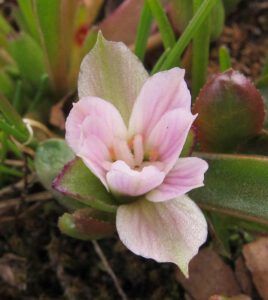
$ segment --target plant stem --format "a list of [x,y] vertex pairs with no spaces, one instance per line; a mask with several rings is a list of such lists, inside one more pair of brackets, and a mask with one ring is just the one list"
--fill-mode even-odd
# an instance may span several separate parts
[[28,112],[30,112],[34,110],[42,98],[41,98],[43,94],[49,79],[47,74],[43,74],[40,79],[40,84],[39,84],[37,92],[28,110]]
[[171,48],[175,45],[176,39],[171,25],[163,8],[160,1],[158,0],[147,0],[147,4],[148,3],[154,18],[155,18],[160,31],[165,49]]
[[[192,65],[192,95],[194,100],[202,87],[206,81],[207,71],[209,56],[210,34],[210,20],[208,17],[200,26],[193,39]],[[202,4],[203,0],[193,0],[193,5],[194,13],[196,13]]]
[[201,25],[207,17],[211,11],[217,0],[204,0],[204,1],[196,13],[191,20],[181,36],[175,45],[170,52],[168,56],[162,66],[161,70],[166,70],[178,65],[182,54],[197,31]]
[[12,103],[14,108],[16,111],[20,111],[21,96],[21,92],[22,84],[21,80],[18,80],[15,87],[15,92]]
[[107,272],[110,276],[114,283],[118,293],[120,296],[122,300],[126,300],[128,299],[119,282],[119,281],[111,267],[101,248],[96,240],[93,240],[92,243],[96,252],[104,266]]
[[27,139],[28,138],[26,134],[23,133],[13,126],[9,125],[3,118],[0,118],[0,129],[6,133],[10,135],[14,136],[14,138],[21,142],[25,142]]
[[1,158],[0,156],[1,161],[4,161],[6,159],[6,155],[8,150],[7,139],[7,134],[4,132],[0,132],[1,150],[0,148],[1,152]]
[[27,130],[24,123],[23,123],[22,119],[10,103],[4,96],[0,94],[0,110],[5,117],[11,124],[15,126],[17,130],[23,132],[21,133],[27,134]]
[[141,61],[143,61],[145,55],[147,43],[150,32],[152,21],[152,16],[150,8],[147,2],[148,1],[145,1],[138,27],[137,32],[135,44],[135,49],[134,51]]
[[158,72],[161,68],[163,63],[167,56],[170,52],[171,49],[169,48],[165,50],[160,57],[154,66],[151,72],[151,76],[152,75]]
[[0,173],[4,173],[5,174],[14,176],[21,177],[23,176],[23,172],[17,170],[9,167],[7,167],[2,164],[0,166]]
[[221,46],[219,50],[219,58],[220,70],[223,72],[228,69],[231,68],[232,64],[231,65],[231,60],[228,48],[224,46]]

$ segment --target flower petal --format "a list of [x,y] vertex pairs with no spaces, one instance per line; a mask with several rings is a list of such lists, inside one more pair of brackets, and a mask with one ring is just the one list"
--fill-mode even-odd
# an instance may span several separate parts
[[132,114],[130,119],[129,126],[130,135],[138,134],[142,134],[146,138],[151,131],[164,114],[171,110],[179,108],[187,110],[189,113],[191,105],[191,96],[184,79],[185,70],[178,68],[174,68],[168,71],[160,72],[147,79],[134,105]]
[[118,161],[113,163],[111,169],[107,174],[106,177],[108,185],[112,192],[121,196],[137,196],[142,195],[153,189],[159,185],[163,182],[165,176],[164,172],[159,171],[159,169],[153,166],[144,167],[141,171],[132,170],[124,161]]
[[149,158],[150,161],[159,161],[165,163],[165,167],[164,171],[167,172],[173,167],[177,160],[180,154],[186,139],[191,126],[196,116],[193,116],[190,112],[180,109],[176,109],[167,113],[166,113],[156,125],[149,136],[147,141],[145,141],[145,152]]
[[86,139],[80,148],[79,153],[78,151],[77,156],[81,158],[86,166],[90,169],[93,174],[99,178],[106,188],[108,190],[108,186],[106,180],[107,167],[106,166],[111,164],[111,156],[108,147],[97,137],[93,135],[91,135]]
[[182,195],[186,193],[195,188],[203,186],[204,174],[208,168],[207,162],[199,158],[193,157],[186,158],[180,158],[175,165],[167,175],[161,185],[146,195],[147,199],[154,202],[166,201]]
[[[82,127],[86,128],[83,125],[84,121],[89,117],[99,118],[103,124],[99,130],[107,134],[115,135],[121,138],[125,138],[127,130],[125,125],[119,113],[115,107],[110,103],[102,99],[95,97],[86,97],[73,104],[73,107],[66,121],[66,134],[65,138],[70,147],[74,150],[75,153],[78,153],[84,138],[83,132],[85,132]],[[94,126],[94,121],[90,124]]]
[[97,96],[111,102],[119,111],[127,125],[134,102],[139,94],[140,90],[148,76],[148,74],[142,64],[134,54],[123,43],[115,42],[111,42],[104,39],[101,33],[99,33],[97,41],[94,47],[84,58],[81,65],[78,83],[78,90],[79,98],[87,96]]
[[154,203],[150,202],[145,199],[137,201],[133,203],[119,206],[116,218],[116,225],[119,236],[124,245],[129,249],[136,254],[147,258],[151,258],[159,262],[172,262],[178,265],[184,275],[188,276],[188,265],[190,261],[197,253],[200,246],[206,241],[207,235],[207,226],[206,221],[201,211],[191,199],[184,195],[176,199],[161,203]]

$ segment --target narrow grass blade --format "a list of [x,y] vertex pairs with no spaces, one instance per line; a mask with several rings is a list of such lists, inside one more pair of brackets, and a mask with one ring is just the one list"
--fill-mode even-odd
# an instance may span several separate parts
[[136,39],[135,44],[135,53],[141,61],[143,61],[145,54],[146,50],[147,42],[150,32],[152,21],[152,16],[150,8],[147,2],[145,2],[141,15],[139,24],[138,26]]
[[[207,71],[209,56],[210,34],[211,30],[210,29],[210,18],[207,18],[200,26],[193,39],[192,63],[192,93],[193,99],[195,99],[203,85],[204,85],[206,81]],[[193,5],[194,13],[196,13],[204,0],[193,0]]]
[[156,21],[163,40],[163,42],[165,49],[166,49],[170,48],[174,46],[176,41],[175,35],[173,31],[172,27],[162,6],[160,1],[158,0],[147,0],[152,13]]
[[201,25],[203,23],[210,13],[217,0],[204,0],[204,1],[194,16],[191,20],[181,36],[172,49],[169,54],[162,66],[161,69],[164,70],[169,69],[179,64],[181,56],[193,37],[196,33]]
[[223,72],[232,67],[230,54],[228,48],[225,46],[221,46],[219,50],[219,60],[220,68],[221,72]]
[[151,76],[152,75],[156,73],[159,71],[160,71],[161,67],[162,67],[163,63],[170,52],[171,49],[169,48],[165,50],[160,57],[154,66],[151,72]]

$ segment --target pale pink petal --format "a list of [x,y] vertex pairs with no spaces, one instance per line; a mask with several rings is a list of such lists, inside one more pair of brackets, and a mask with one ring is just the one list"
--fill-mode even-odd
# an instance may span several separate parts
[[192,124],[196,116],[193,116],[191,113],[181,109],[176,109],[167,113],[166,113],[156,125],[149,136],[147,141],[145,141],[145,145],[146,149],[145,152],[147,156],[150,161],[159,161],[165,164],[165,168],[164,171],[167,172],[173,167],[177,160],[180,154],[183,147],[189,131]]
[[83,123],[87,117],[92,116],[100,118],[105,124],[104,128],[108,128],[110,133],[113,133],[113,135],[121,138],[125,138],[127,130],[123,121],[117,109],[110,103],[102,99],[95,97],[86,97],[73,104],[73,107],[66,121],[66,140],[69,145],[74,151],[76,153],[78,152],[83,141],[83,132],[82,127]]
[[84,58],[81,64],[78,82],[78,92],[79,98],[87,96],[95,96],[106,100],[113,104],[119,111],[126,124],[128,124],[133,105],[144,83],[148,77],[148,74],[140,60],[135,55],[127,46],[120,42],[106,41],[100,32],[99,32],[96,43],[89,53]]
[[135,161],[136,165],[141,165],[143,161],[144,157],[144,150],[143,139],[141,135],[138,134],[134,136],[133,143],[133,149]]
[[169,111],[179,108],[186,110],[190,113],[191,100],[191,96],[184,79],[185,70],[178,68],[174,68],[168,71],[159,72],[148,79],[143,86],[139,95],[134,105],[129,124],[130,135],[133,135],[137,133],[142,134],[145,138],[148,135],[163,115]]
[[81,146],[78,153],[77,152],[77,156],[81,157],[86,166],[91,170],[93,174],[99,178],[106,188],[108,191],[108,187],[105,176],[107,172],[107,164],[109,164],[111,160],[111,156],[108,148],[97,136],[91,135],[92,136],[88,136]]
[[118,139],[114,141],[113,148],[115,159],[113,160],[118,160],[126,162],[128,165],[128,166],[132,168],[135,167],[135,162],[134,157],[129,148],[128,144],[126,140],[120,140]]
[[118,161],[113,163],[111,169],[107,174],[106,177],[110,190],[114,193],[118,195],[125,196],[137,196],[142,195],[153,189],[162,183],[166,174],[153,166],[144,167],[141,171],[136,170],[132,170],[124,161]]
[[146,258],[151,258],[159,262],[172,262],[176,264],[187,277],[188,275],[188,265],[190,261],[197,253],[200,246],[206,241],[207,235],[207,226],[206,221],[202,213],[195,203],[191,199],[184,195],[176,199],[165,202],[157,203],[150,202],[145,199],[140,200],[127,205],[120,205],[117,211],[116,225],[119,236],[124,245],[133,252]]
[[159,202],[169,200],[175,198],[184,194],[195,188],[200,187],[204,185],[204,174],[207,170],[208,166],[207,162],[199,158],[193,157],[189,157],[187,158],[180,158],[175,165],[167,175],[161,185],[146,195],[147,199],[154,202]]
[[97,137],[108,147],[112,147],[114,140],[114,133],[108,125],[103,119],[98,116],[94,115],[90,115],[85,118],[83,122],[81,127],[82,137],[82,141],[88,139],[93,135]]

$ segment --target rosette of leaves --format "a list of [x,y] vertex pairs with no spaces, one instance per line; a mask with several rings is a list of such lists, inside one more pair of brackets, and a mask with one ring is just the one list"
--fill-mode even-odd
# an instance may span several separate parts
[[203,188],[191,192],[190,196],[195,200],[208,212],[208,216],[214,228],[217,237],[224,249],[225,254],[229,252],[229,244],[230,230],[234,228],[243,228],[250,231],[268,232],[268,195],[267,182],[268,178],[267,135],[264,129],[265,109],[263,98],[252,82],[239,72],[230,69],[224,72],[214,75],[204,86],[198,96],[193,109],[199,115],[195,124],[198,138],[199,155],[207,160],[209,164],[209,169],[205,178],[205,184]]

